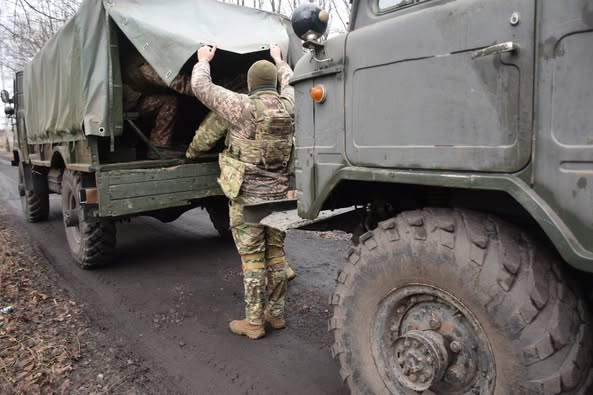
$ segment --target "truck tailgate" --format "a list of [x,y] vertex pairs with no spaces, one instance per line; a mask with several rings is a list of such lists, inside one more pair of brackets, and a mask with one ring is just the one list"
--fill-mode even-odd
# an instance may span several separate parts
[[192,201],[211,196],[223,194],[217,183],[219,167],[217,162],[208,162],[204,163],[197,163],[179,164],[167,167],[151,168],[113,169],[102,171],[97,171],[96,177],[99,200],[99,216],[104,217],[113,217],[136,214],[144,212],[187,205]]

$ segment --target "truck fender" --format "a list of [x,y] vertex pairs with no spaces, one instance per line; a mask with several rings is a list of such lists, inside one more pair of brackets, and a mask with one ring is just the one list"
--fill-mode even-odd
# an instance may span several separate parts
[[70,156],[68,153],[68,146],[57,146],[53,148],[52,152],[51,161],[51,165],[50,163],[51,168],[58,168],[63,170],[70,162]]
[[11,166],[16,167],[18,167],[20,162],[20,150],[16,149],[14,150],[13,151],[13,158],[11,161]]

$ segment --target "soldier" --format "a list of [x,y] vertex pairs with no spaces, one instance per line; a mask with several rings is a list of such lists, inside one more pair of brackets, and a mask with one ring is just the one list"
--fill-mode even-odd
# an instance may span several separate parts
[[[178,157],[183,155],[171,145],[176,121],[178,101],[174,92],[185,95],[193,95],[189,76],[181,74],[174,79],[171,85],[167,86],[154,69],[135,49],[131,48],[121,52],[125,54],[122,62],[123,100],[124,111],[131,112],[139,112],[142,116],[149,115],[154,116],[154,126],[150,134],[150,141],[165,158]],[[150,150],[148,156],[152,159],[158,159]]]
[[[187,159],[195,159],[212,149],[220,139],[226,138],[225,144],[228,148],[228,139],[229,123],[223,118],[214,112],[210,112],[206,116],[196,131],[193,139],[185,154]],[[287,261],[286,266],[287,280],[290,281],[296,278],[296,274]]]
[[[243,205],[266,200],[284,198],[288,190],[288,168],[294,131],[294,89],[287,83],[293,72],[282,59],[280,48],[276,45],[271,45],[270,53],[276,64],[262,60],[252,64],[247,76],[249,95],[233,92],[212,83],[210,75],[210,62],[214,56],[217,47],[202,46],[198,51],[198,62],[194,67],[192,75],[192,86],[194,93],[201,102],[226,121],[229,128],[227,149],[218,157],[221,170],[219,183],[230,201],[229,209],[231,230],[242,261],[245,293],[245,319],[230,321],[229,328],[234,333],[256,339],[265,335],[264,322],[269,323],[273,329],[285,328],[285,303],[287,288],[286,260],[283,248],[285,233],[266,226],[245,224],[243,220]],[[278,79],[281,84],[281,96],[277,92]]]

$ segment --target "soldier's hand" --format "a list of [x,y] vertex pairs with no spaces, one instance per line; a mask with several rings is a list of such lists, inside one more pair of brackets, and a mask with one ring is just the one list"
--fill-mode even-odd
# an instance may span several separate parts
[[215,54],[217,47],[216,45],[212,46],[212,47],[205,45],[201,47],[200,47],[197,52],[198,61],[200,61],[205,60],[210,62],[213,58]]
[[282,62],[282,53],[280,48],[277,43],[274,43],[270,44],[270,54],[276,64]]

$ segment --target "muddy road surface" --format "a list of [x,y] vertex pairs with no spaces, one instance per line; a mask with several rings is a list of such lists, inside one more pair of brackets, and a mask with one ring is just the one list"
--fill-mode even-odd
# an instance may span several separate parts
[[270,332],[265,338],[255,341],[233,335],[227,329],[229,320],[243,317],[242,287],[240,261],[232,243],[219,238],[204,210],[192,210],[173,223],[165,224],[149,218],[139,218],[117,226],[118,243],[116,259],[112,265],[95,271],[83,271],[76,266],[67,248],[62,220],[60,195],[52,195],[50,200],[51,212],[48,222],[36,224],[24,223],[16,185],[17,171],[6,160],[0,159],[0,203],[10,212],[12,220],[28,232],[47,260],[49,268],[59,274],[60,285],[68,290],[85,305],[94,323],[119,345],[123,344],[142,359],[151,373],[172,393],[265,394],[340,394],[345,392],[329,352],[330,340],[327,330],[328,307],[327,300],[334,287],[334,279],[350,242],[342,237],[312,232],[293,231],[288,234],[286,246],[287,255],[298,276],[289,286],[288,327],[285,331]]

